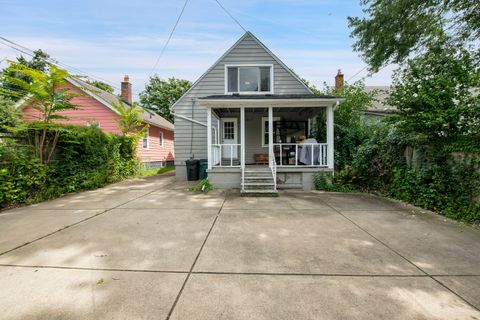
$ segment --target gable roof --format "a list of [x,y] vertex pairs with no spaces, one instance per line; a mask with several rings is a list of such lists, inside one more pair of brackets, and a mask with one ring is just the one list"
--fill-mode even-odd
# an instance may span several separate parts
[[[66,80],[75,86],[110,109],[114,112],[118,114],[118,112],[113,105],[119,102],[118,96],[98,88],[84,81],[77,78],[68,78]],[[136,108],[143,111],[140,115],[143,119],[145,123],[160,127],[169,130],[174,130],[174,125],[166,119],[155,113],[139,107]]]
[[212,66],[205,71],[193,84],[190,89],[185,92],[169,109],[173,111],[175,107],[189,92],[195,88],[197,84],[205,78],[225,57],[229,55],[229,53],[235,49],[245,38],[250,37],[261,47],[282,67],[299,82],[303,86],[312,94],[314,94],[302,80],[288,67],[269,49],[257,38],[248,30],[244,35],[237,40],[223,55],[214,62]]
[[397,109],[393,106],[386,104],[386,100],[389,96],[391,88],[390,86],[365,86],[364,89],[367,93],[374,92],[374,99],[371,106],[364,113],[373,114],[381,114],[385,115],[394,113]]

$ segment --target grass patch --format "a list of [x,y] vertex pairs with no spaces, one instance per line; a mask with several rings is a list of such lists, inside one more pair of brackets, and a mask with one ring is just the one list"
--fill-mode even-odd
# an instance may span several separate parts
[[214,186],[209,182],[208,178],[201,180],[198,184],[194,185],[190,188],[190,190],[196,192],[200,191],[204,193],[206,193],[214,189]]
[[158,174],[162,174],[170,171],[175,170],[175,166],[167,166],[157,169],[147,169],[149,170],[141,169],[139,172],[138,176],[141,177],[146,177]]

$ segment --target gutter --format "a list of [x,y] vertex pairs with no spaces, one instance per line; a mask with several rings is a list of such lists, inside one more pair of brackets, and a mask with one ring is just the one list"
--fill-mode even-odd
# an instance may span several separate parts
[[207,124],[201,122],[187,117],[182,115],[177,114],[172,110],[170,110],[170,113],[174,116],[175,116],[184,120],[190,121],[191,122],[202,126],[207,127]]

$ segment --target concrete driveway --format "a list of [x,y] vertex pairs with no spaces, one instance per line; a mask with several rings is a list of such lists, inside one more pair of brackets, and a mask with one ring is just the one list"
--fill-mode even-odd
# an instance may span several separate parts
[[2,319],[400,319],[480,319],[480,231],[429,214],[415,213],[396,203],[365,195],[306,192],[281,192],[279,198],[241,198],[237,192],[213,191],[207,195],[190,193],[185,184],[174,183],[173,174],[114,184],[102,189],[70,195],[52,201],[0,213],[0,307]]

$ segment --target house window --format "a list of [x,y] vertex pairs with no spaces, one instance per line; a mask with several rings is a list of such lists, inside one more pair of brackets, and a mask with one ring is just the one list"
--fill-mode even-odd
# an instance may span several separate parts
[[147,130],[149,129],[145,130],[144,137],[143,135],[142,141],[142,145],[143,149],[148,149],[149,147],[149,130]]
[[232,121],[225,121],[224,124],[224,140],[231,140],[235,139],[235,130],[234,125],[236,124]]
[[234,93],[238,92],[249,93],[272,93],[272,66],[227,66],[227,81],[226,88],[227,93]]
[[[268,146],[269,138],[269,128],[268,117],[262,117],[262,146],[264,147]],[[273,121],[280,121],[280,117],[273,117]],[[275,142],[275,138],[274,136],[274,140]]]
[[92,127],[100,128],[100,125],[98,121],[89,121],[88,123],[87,121],[87,126]]
[[162,148],[163,146],[163,132],[160,132],[159,139],[159,144]]

